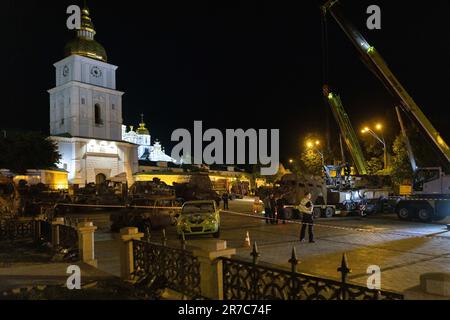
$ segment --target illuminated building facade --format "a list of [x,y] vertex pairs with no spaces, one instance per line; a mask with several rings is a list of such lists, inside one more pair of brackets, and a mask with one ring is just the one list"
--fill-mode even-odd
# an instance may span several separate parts
[[105,49],[94,39],[96,33],[90,16],[89,9],[83,7],[81,29],[77,31],[76,37],[65,46],[65,58],[54,65],[56,69],[56,87],[50,90],[50,125],[51,139],[56,142],[61,158],[59,166],[69,172],[69,183],[82,186],[90,182],[100,183],[113,177],[120,176],[129,183],[133,183],[133,174],[138,171],[138,146],[122,140],[122,98],[123,92],[116,90],[116,74],[117,66],[108,63]]
[[122,140],[138,145],[138,156],[139,160],[157,162],[171,162],[175,163],[176,161],[165,153],[165,151],[161,144],[156,140],[152,146],[151,142],[151,138],[150,133],[145,124],[143,115],[141,115],[142,119],[137,130],[135,132],[133,126],[130,126],[130,130],[128,132],[126,126],[122,124]]

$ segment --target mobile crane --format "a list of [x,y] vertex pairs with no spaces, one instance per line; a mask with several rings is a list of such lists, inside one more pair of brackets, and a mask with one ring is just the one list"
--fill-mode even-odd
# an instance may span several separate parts
[[[322,11],[331,15],[350,40],[360,54],[364,63],[381,81],[394,97],[398,98],[401,110],[422,130],[443,159],[446,166],[450,165],[450,148],[419,107],[397,79],[376,49],[368,43],[360,32],[344,17],[339,0],[328,0],[322,7]],[[407,139],[407,147],[413,171],[413,191],[410,197],[402,199],[397,203],[396,210],[399,218],[403,220],[410,220],[416,218],[424,222],[441,219],[450,215],[450,175],[444,173],[443,167],[425,168],[417,167],[410,144]],[[397,113],[403,134],[406,135],[400,113],[398,108]]]
[[352,157],[353,161],[358,173],[361,175],[367,175],[368,172],[364,155],[361,148],[354,130],[352,126],[349,118],[343,106],[339,95],[335,94],[329,90],[328,86],[324,86],[324,94],[327,99],[330,105],[334,116],[339,125],[342,136]]

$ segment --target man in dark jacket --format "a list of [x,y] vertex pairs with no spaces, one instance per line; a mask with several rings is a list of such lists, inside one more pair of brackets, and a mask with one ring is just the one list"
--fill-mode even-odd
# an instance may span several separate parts
[[284,208],[285,202],[283,196],[279,196],[277,200],[276,201],[277,219],[277,223],[279,218],[280,219],[281,219],[283,224],[286,224],[285,214],[285,210]]
[[228,210],[229,209],[228,205],[229,201],[229,196],[227,192],[225,193],[223,193],[222,197],[224,210]]
[[275,223],[275,218],[276,202],[274,196],[274,194],[270,194],[269,196],[264,199],[265,212],[266,222],[267,224],[272,223],[272,224]]

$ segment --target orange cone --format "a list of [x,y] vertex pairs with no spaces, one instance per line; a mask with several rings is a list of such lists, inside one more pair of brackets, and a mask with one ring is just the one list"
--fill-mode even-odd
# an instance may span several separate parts
[[250,248],[251,246],[251,242],[249,233],[247,230],[246,236],[244,242],[244,247],[246,247]]

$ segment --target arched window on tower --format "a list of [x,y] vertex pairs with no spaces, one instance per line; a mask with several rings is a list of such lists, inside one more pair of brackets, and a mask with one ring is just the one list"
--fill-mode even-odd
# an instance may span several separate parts
[[94,105],[95,117],[95,124],[98,125],[102,125],[103,123],[101,112],[101,107],[98,103]]

